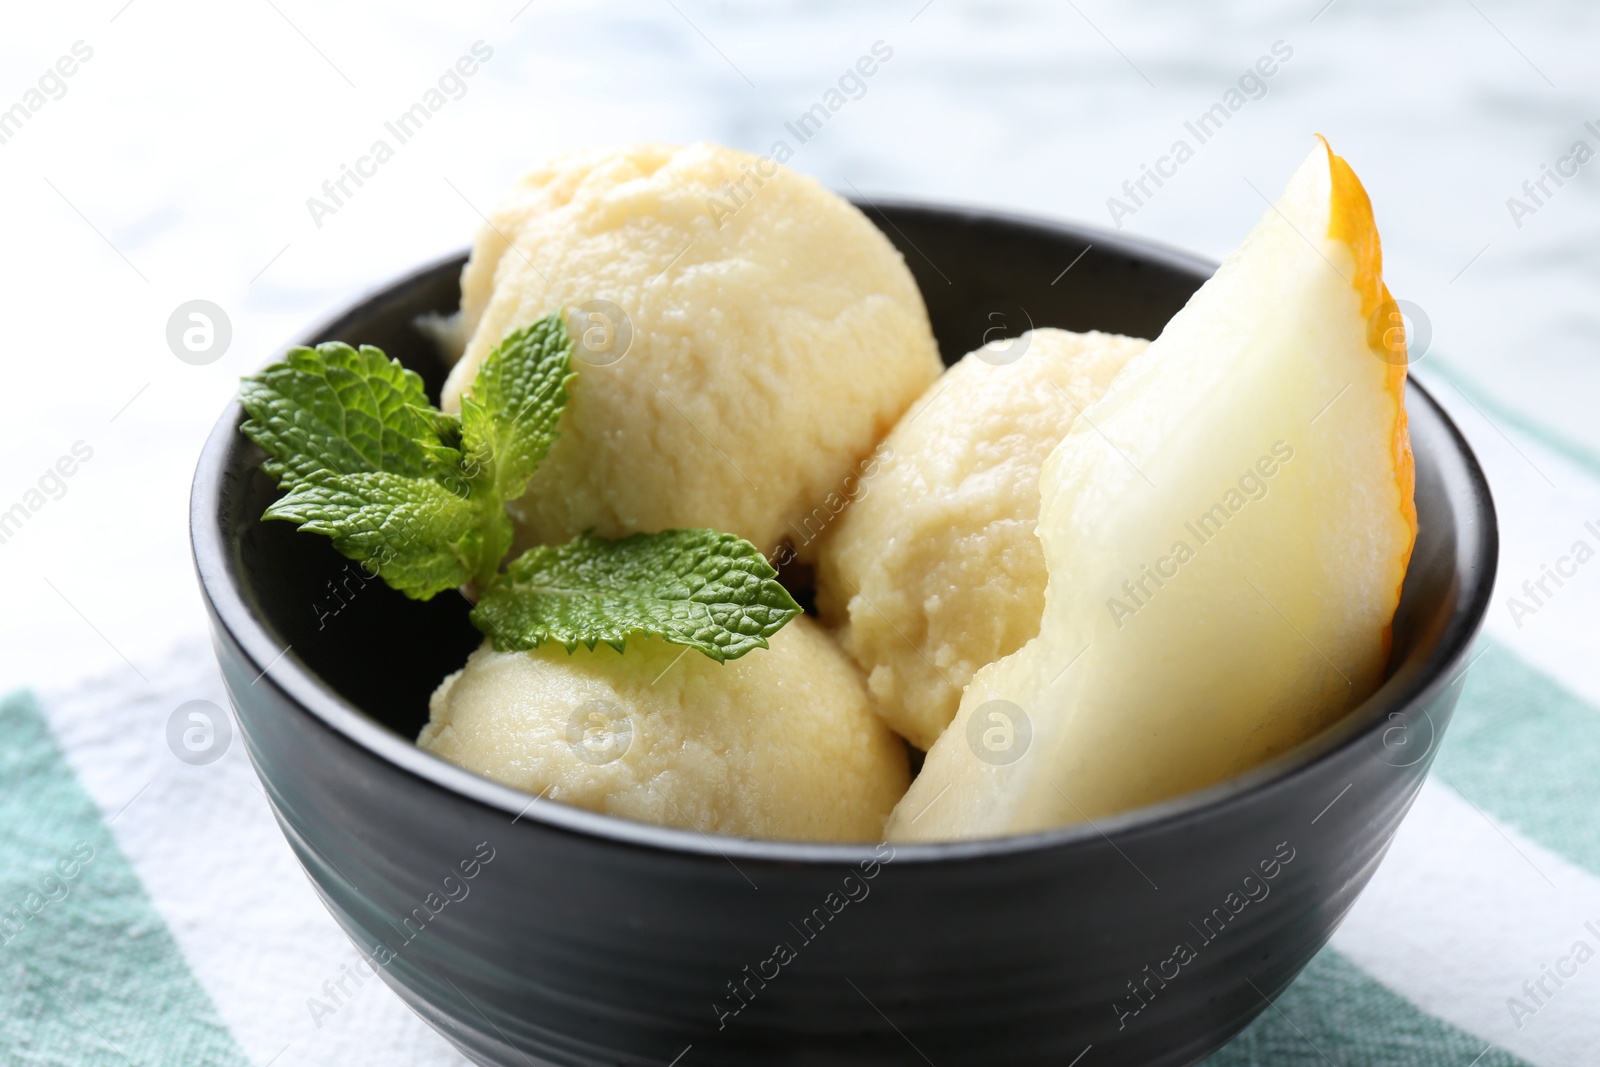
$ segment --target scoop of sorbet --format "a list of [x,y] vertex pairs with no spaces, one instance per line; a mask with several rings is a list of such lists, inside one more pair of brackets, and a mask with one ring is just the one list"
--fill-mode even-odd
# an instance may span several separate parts
[[906,747],[874,713],[859,673],[821,628],[801,616],[771,638],[771,647],[723,664],[656,639],[630,638],[625,654],[604,646],[568,653],[552,643],[530,652],[498,652],[486,645],[441,684],[431,700],[431,716],[418,745],[476,773],[548,799],[646,822],[747,837],[820,841],[876,841],[909,780]]
[[838,195],[770,160],[703,143],[683,147],[647,145],[564,156],[525,175],[480,233],[463,276],[462,328],[469,339],[445,389],[445,407],[454,411],[483,358],[506,334],[559,308],[568,309],[578,373],[556,442],[523,498],[511,506],[521,545],[564,541],[586,530],[607,537],[685,527],[709,527],[745,537],[770,556],[782,540],[801,541],[808,515],[822,514],[863,458],[942,369],[920,293],[900,254],[862,213]]
[[1015,651],[1039,632],[1047,575],[1043,550],[1034,532],[1040,508],[1039,475],[1045,459],[1071,427],[1079,411],[1097,400],[1123,365],[1150,342],[1124,336],[1042,329],[967,355],[928,391],[879,448],[880,461],[818,550],[818,603],[826,621],[840,627],[839,638],[865,671],[880,711],[893,727],[918,747],[928,749],[956,714],[963,689],[978,669]]

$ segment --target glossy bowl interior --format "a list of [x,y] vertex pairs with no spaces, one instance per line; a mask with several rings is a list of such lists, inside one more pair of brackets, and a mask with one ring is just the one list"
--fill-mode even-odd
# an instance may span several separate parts
[[[413,746],[432,689],[480,643],[458,595],[418,604],[370,580],[322,540],[258,518],[277,491],[259,469],[261,453],[238,434],[239,407],[224,412],[197,468],[191,516],[196,564],[242,736],[285,833],[326,903],[383,979],[478,1063],[701,1064],[1066,1063],[1092,1045],[1084,1063],[1195,1063],[1243,1027],[1321,948],[1374,870],[1423,777],[1459,692],[1467,652],[1487,606],[1497,552],[1494,511],[1481,472],[1454,426],[1419,386],[1407,396],[1417,463],[1419,538],[1396,622],[1391,674],[1377,694],[1331,729],[1268,765],[1202,792],[1092,825],[987,841],[887,848],[750,841],[637,824],[533,799],[451,766]],[[1215,267],[1206,260],[1111,234],[992,213],[903,204],[864,204],[916,275],[947,363],[994,335],[1045,325],[1154,336]],[[304,339],[376,344],[420,373],[435,396],[447,370],[414,318],[457,306],[459,256],[396,282]]]

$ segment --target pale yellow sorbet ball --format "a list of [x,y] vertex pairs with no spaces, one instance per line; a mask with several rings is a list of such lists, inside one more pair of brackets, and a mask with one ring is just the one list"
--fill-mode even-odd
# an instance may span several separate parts
[[632,340],[619,360],[611,322],[598,323],[599,359],[580,359],[558,439],[521,500],[511,505],[521,544],[562,542],[588,529],[606,538],[682,527],[710,527],[744,536],[768,554],[834,492],[942,368],[921,295],[899,252],[859,210],[811,179],[763,158],[699,142],[685,147],[652,144],[563,156],[525,175],[479,235],[462,281],[466,349],[445,387],[445,408],[456,411],[483,358],[508,333],[553,311],[605,300],[625,313]]
[[1040,507],[1039,476],[1044,460],[1071,427],[1079,411],[1097,400],[1123,365],[1150,342],[1117,335],[1038,329],[1017,340],[969,353],[928,390],[878,450],[886,459],[819,543],[818,608],[869,677],[869,687],[885,720],[915,745],[928,749],[954,717],[964,688],[978,669],[1013,652],[1038,633],[1047,576],[1042,548],[1034,532]]
[[753,838],[848,842],[878,841],[888,815],[909,784],[907,749],[873,711],[859,672],[820,626],[800,616],[770,639],[770,647],[723,664],[657,639],[629,638],[625,654],[604,646],[569,654],[557,644],[526,652],[496,652],[487,645],[472,654],[464,669],[445,679],[431,699],[431,716],[418,745],[493,780],[573,806],[652,823]]

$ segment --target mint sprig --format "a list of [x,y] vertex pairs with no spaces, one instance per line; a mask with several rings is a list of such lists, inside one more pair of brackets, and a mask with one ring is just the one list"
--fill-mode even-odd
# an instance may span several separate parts
[[458,420],[429,404],[420,378],[374,347],[330,343],[291,350],[284,360],[243,381],[240,398],[249,416],[240,430],[268,454],[262,468],[287,492],[262,515],[332,539],[335,548],[414,600],[474,582],[481,597],[471,619],[501,650],[524,650],[554,640],[568,649],[605,643],[621,650],[630,634],[647,634],[693,648],[721,663],[758,647],[801,611],[753,544],[713,530],[674,530],[610,540],[584,535],[565,545],[533,547],[500,572],[513,532],[504,504],[521,496],[554,442],[572,381],[572,343],[560,311],[505,337],[483,362]]

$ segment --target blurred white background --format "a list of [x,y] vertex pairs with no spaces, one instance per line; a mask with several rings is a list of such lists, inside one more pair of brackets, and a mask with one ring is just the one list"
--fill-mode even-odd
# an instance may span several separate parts
[[[1571,0],[1534,6],[1491,0],[1180,3],[1007,0],[572,3],[522,0],[460,5],[110,0],[100,3],[13,6],[0,45],[0,109],[14,104],[80,40],[94,53],[0,148],[4,222],[0,285],[9,314],[0,511],[14,503],[78,440],[94,455],[0,552],[0,680],[6,687],[123,663],[144,664],[203,623],[188,560],[185,504],[196,451],[239,379],[328,312],[420,263],[463,246],[498,195],[531,161],[556,150],[635,139],[712,139],[761,152],[878,40],[894,55],[792,163],[836,188],[986,205],[1111,225],[1107,204],[1278,41],[1293,50],[1260,99],[1251,101],[1124,224],[1126,230],[1217,257],[1237,242],[1264,209],[1250,183],[1274,197],[1318,130],[1359,170],[1377,207],[1393,292],[1425,309],[1433,337],[1420,374],[1452,367],[1500,403],[1600,452],[1600,372],[1592,355],[1600,225],[1592,163],[1517,223],[1506,202],[1581,139],[1600,148],[1594,45],[1600,9]],[[306,205],[480,39],[494,55],[445,108],[334,215],[315,223]],[[205,367],[180,363],[164,341],[169,313],[195,297],[224,307],[234,330],[226,357]]]

